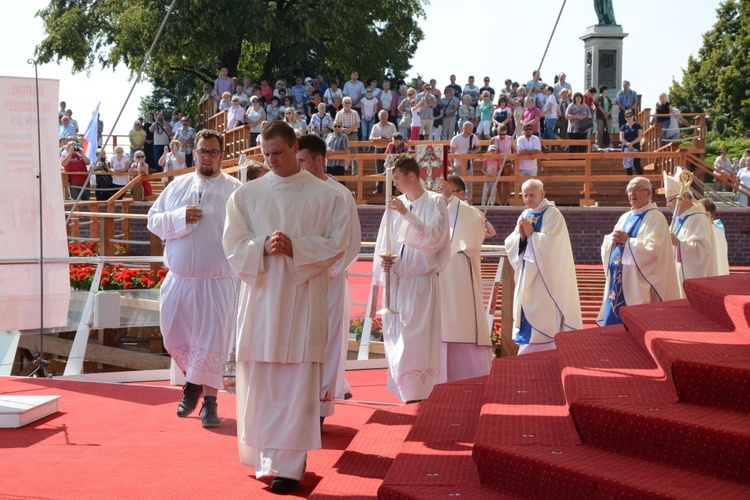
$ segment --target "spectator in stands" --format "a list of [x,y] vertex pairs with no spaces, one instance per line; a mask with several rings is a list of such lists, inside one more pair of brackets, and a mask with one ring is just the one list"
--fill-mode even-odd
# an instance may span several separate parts
[[260,100],[257,96],[250,97],[250,105],[246,113],[246,123],[248,124],[251,138],[251,147],[255,147],[257,144],[257,139],[261,132],[261,125],[266,119],[266,113],[261,105]]
[[[634,111],[630,110],[625,113],[626,123],[620,129],[620,137],[621,147],[623,152],[640,152],[641,146],[641,141],[643,137],[643,127],[639,123],[635,121]],[[633,175],[633,167],[637,175],[643,175],[640,158],[623,158],[623,167],[625,168],[627,175]]]
[[435,115],[434,110],[437,105],[438,101],[432,92],[432,85],[428,83],[423,85],[423,91],[417,95],[416,99],[420,103],[424,103],[421,107],[420,115],[421,123],[421,137],[425,140],[431,140],[434,128],[434,119]]
[[506,130],[507,131],[512,134],[513,130],[513,110],[508,105],[508,97],[504,94],[501,93],[496,107],[494,111],[492,119],[493,127],[495,130],[499,130],[500,125],[504,125]]
[[602,259],[606,276],[603,301],[596,321],[599,326],[621,324],[620,307],[679,299],[679,289],[676,276],[668,223],[652,199],[653,190],[650,181],[643,177],[635,177],[629,182],[626,190],[631,209],[620,217],[612,233],[605,236],[601,250]]
[[[573,97],[573,103],[568,106],[565,116],[567,120],[568,126],[567,130],[569,139],[585,139],[587,136],[587,131],[581,131],[579,127],[580,121],[586,118],[592,119],[591,107],[585,104],[583,95],[579,92],[576,92]],[[571,152],[586,152],[586,146],[571,146]]]
[[146,133],[146,139],[142,148],[135,148],[138,149],[142,149],[146,155],[146,162],[150,165],[156,164],[156,160],[154,157],[154,134],[151,130],[152,125],[156,122],[155,114],[150,112],[146,114],[146,119],[143,125],[143,129]]
[[378,82],[377,78],[371,78],[367,80],[365,87],[366,89],[369,88],[373,90],[373,97],[374,97],[379,100],[379,95],[380,97],[381,90],[378,86]]
[[60,108],[58,114],[58,125],[62,123],[62,117],[67,115],[65,113],[66,109],[66,102],[62,100],[59,104]]
[[232,78],[228,77],[228,70],[225,66],[220,69],[220,74],[218,78],[214,81],[214,88],[215,92],[219,95],[223,95],[224,92],[229,92],[230,96],[234,93],[235,89],[235,85]]
[[706,211],[706,214],[711,222],[714,236],[714,251],[716,258],[716,264],[717,276],[725,275],[729,275],[728,249],[724,226],[721,220],[716,218],[717,207],[711,198],[703,198],[698,203],[703,205]]
[[280,115],[281,119],[283,119],[285,111],[288,109],[294,109],[291,96],[285,96],[281,98],[281,102],[279,110]]
[[[113,188],[119,191],[123,187],[129,182],[129,176],[128,174],[131,162],[129,156],[125,154],[123,149],[120,145],[114,148],[114,154],[110,161],[112,172],[120,175],[113,175],[112,178]],[[120,196],[121,198],[124,194]]]
[[503,95],[504,95],[509,99],[514,98],[515,96],[515,92],[512,87],[512,80],[507,78],[504,82],[505,87],[498,92]]
[[656,122],[662,126],[662,139],[665,140],[667,139],[668,130],[667,130],[670,118],[670,113],[672,113],[673,109],[666,93],[661,93],[655,106]]
[[70,124],[74,127],[76,135],[80,132],[78,122],[73,117],[73,112],[71,109],[67,109],[65,112],[70,121]]
[[328,84],[325,80],[323,76],[323,75],[318,74],[314,82],[314,85],[315,89],[319,91],[321,95],[321,99],[329,88]]
[[[397,132],[396,126],[388,121],[389,115],[388,111],[383,109],[378,112],[378,117],[379,121],[373,125],[372,130],[369,136],[369,140],[374,141],[381,141],[385,146],[384,141],[389,141]],[[376,174],[382,174],[385,172],[384,168],[385,160],[379,158],[376,162]],[[382,193],[382,184],[378,182],[373,194],[378,194]],[[387,146],[385,147],[375,147],[375,154],[383,154]]]
[[320,91],[314,89],[311,96],[310,100],[305,104],[305,115],[309,124],[312,116],[316,114],[318,110],[318,105],[322,103],[325,105],[322,101]]
[[111,167],[106,155],[105,151],[100,148],[96,152],[96,161],[94,169],[95,196],[98,201],[105,201],[114,193],[113,189],[114,187],[112,183]]
[[61,118],[61,122],[59,126],[58,135],[59,138],[65,138],[68,136],[76,136],[76,130],[74,126],[70,122],[70,118],[66,115]]
[[169,124],[171,135],[174,135],[182,126],[181,118],[185,115],[182,113],[176,112],[172,114],[172,118]]
[[363,83],[357,79],[360,77],[357,71],[353,71],[350,76],[351,80],[344,84],[343,91],[343,97],[350,97],[352,104],[352,108],[359,112],[361,105],[361,101],[365,96],[365,87]]
[[398,95],[395,91],[391,90],[390,81],[385,79],[382,83],[382,89],[377,97],[379,102],[379,108],[388,111],[388,121],[397,126],[398,125],[397,116]]
[[[327,151],[333,152],[346,151],[349,147],[349,140],[347,136],[343,131],[343,125],[338,122],[333,122],[333,133],[328,135],[326,142]],[[326,173],[329,175],[340,176],[345,175],[346,160],[332,159],[326,159]]]
[[526,90],[529,97],[535,96],[541,92],[541,86],[542,82],[540,73],[535,69],[532,73],[532,79],[526,83]]
[[559,111],[559,105],[554,94],[554,88],[550,86],[547,86],[544,91],[546,95],[546,100],[542,109],[542,114],[544,117],[544,138],[549,140],[558,139],[555,129],[557,123],[557,119]]
[[232,106],[231,99],[232,95],[228,92],[224,92],[222,95],[222,99],[219,103],[219,111],[228,111]]
[[567,89],[569,93],[572,93],[572,87],[566,80],[566,74],[562,71],[558,76],[558,81],[554,87],[554,95],[558,103],[562,102],[561,101],[561,92],[563,89]]
[[716,192],[725,190],[723,182],[731,183],[733,174],[731,162],[727,156],[728,152],[726,148],[722,148],[719,156],[715,159],[713,177],[719,181],[714,183]]
[[274,90],[273,95],[279,97],[282,101],[284,96],[285,96],[287,92],[286,86],[286,82],[284,79],[280,79],[276,81]]
[[330,83],[330,87],[323,93],[323,99],[326,103],[329,106],[333,105],[334,100],[337,96],[341,101],[344,97],[343,92],[339,87],[339,78],[333,78]]
[[[196,136],[196,132],[191,126],[190,119],[184,115],[181,119],[181,123],[182,127],[174,134],[174,139],[180,142],[180,151],[184,157],[187,167],[193,167],[193,148]],[[170,141],[171,144],[174,141]]]
[[334,95],[333,99],[332,104],[327,107],[327,112],[334,118],[339,111],[343,109],[342,100],[338,95]]
[[[501,177],[509,177],[513,175],[513,161],[509,159],[505,155],[516,152],[516,145],[505,125],[500,124],[498,128],[496,136],[491,140],[490,145],[494,150],[498,154],[504,155],[502,159],[496,159],[486,162],[483,171],[493,179],[491,183],[485,184],[485,191],[488,184],[490,188],[494,185],[496,176],[502,165]],[[509,204],[511,189],[511,184],[507,182],[499,182],[496,189],[496,195],[497,201],[500,206],[504,206]],[[491,205],[495,203],[495,199],[491,199],[487,198]],[[485,205],[485,196],[483,191],[482,205]],[[493,160],[495,162],[494,171],[491,164]],[[506,162],[503,164],[503,158]]]
[[[156,122],[150,127],[150,131],[154,134],[153,157],[157,158],[161,156],[164,147],[169,145],[172,136],[170,128],[162,113],[158,113],[156,117]],[[156,165],[152,165],[153,172],[160,172],[161,168]]]
[[280,98],[274,95],[267,106],[266,111],[266,121],[270,122],[278,120],[283,117],[282,111],[279,105],[280,103]]
[[[571,103],[570,99],[571,91],[564,87],[560,92],[560,96],[558,104],[559,107],[557,123],[555,129],[555,133],[560,137],[567,140],[567,134],[568,122],[566,116],[567,108]],[[568,146],[564,146],[562,149],[567,150]]]
[[541,152],[541,142],[538,136],[533,134],[533,126],[529,123],[523,125],[523,134],[517,140],[516,148],[519,155],[521,156],[518,167],[520,176],[526,176],[535,177],[537,174],[537,162],[536,158],[531,159],[522,157],[537,154]]
[[516,96],[513,98],[511,103],[513,107],[514,135],[520,135],[522,130],[523,114],[525,110],[525,106],[526,92],[525,87],[521,86],[517,89]]
[[233,97],[238,97],[241,107],[245,110],[249,104],[249,100],[244,90],[245,90],[244,85],[240,84],[236,86],[236,91]]
[[[463,124],[462,133],[453,137],[450,144],[450,151],[451,155],[465,155],[479,152],[481,148],[479,139],[473,132],[473,125],[470,121]],[[473,161],[470,159],[455,159],[453,165],[452,172],[464,177],[473,175]],[[471,204],[473,193],[473,182],[467,183],[466,197]]]
[[267,78],[263,77],[260,81],[260,89],[261,97],[263,98],[263,102],[260,104],[270,104],[272,98],[274,94],[274,89],[269,84]]
[[[750,191],[750,149],[746,149],[743,157],[740,162],[740,167],[736,175],[738,183],[738,187],[734,189],[738,194],[738,202],[740,206],[748,207],[748,196],[744,193]],[[739,186],[741,186],[744,191],[740,190]]]
[[231,101],[232,105],[228,112],[227,119],[227,130],[230,130],[244,124],[245,116],[244,110],[241,106],[239,97],[233,96]]
[[592,112],[593,112],[595,101],[596,92],[596,88],[592,86],[593,87],[589,87],[584,95],[584,103],[591,108],[592,108]]
[[664,134],[664,142],[668,143],[680,140],[680,126],[688,127],[691,125],[683,117],[679,109],[672,107],[671,110],[671,114],[669,122],[663,130]]
[[608,86],[603,84],[599,88],[600,94],[595,101],[596,115],[596,143],[601,148],[611,145],[610,131],[612,127],[611,110],[612,112],[612,102],[608,95]]
[[482,140],[486,140],[491,136],[492,120],[494,109],[494,105],[490,99],[490,93],[486,90],[481,93],[481,99],[477,105],[477,114],[479,119],[479,123],[477,127],[477,133]]
[[[374,95],[374,89],[371,87],[367,87],[364,97],[361,102],[361,116],[362,138],[364,140],[369,140],[372,129],[377,120],[379,109],[379,100]],[[369,151],[369,147],[365,147],[363,151]]]
[[143,130],[141,122],[138,120],[134,121],[133,129],[129,132],[130,152],[130,158],[134,157],[135,151],[144,149],[146,138],[146,132],[147,131]]
[[[146,162],[146,157],[144,152],[139,150],[134,153],[134,161],[130,164],[129,173],[131,174],[144,176],[148,175],[151,169],[161,172],[162,168],[150,167]],[[144,201],[145,197],[152,194],[150,182],[142,179],[140,186],[139,184],[134,185],[131,191],[131,195],[135,201]]]
[[476,106],[478,102],[479,98],[479,88],[474,84],[475,80],[474,76],[469,76],[467,85],[464,86],[462,93],[463,96],[470,96],[470,106]]
[[460,102],[461,100],[462,90],[463,90],[461,86],[456,83],[456,76],[457,75],[453,74],[449,76],[450,82],[451,83],[447,86],[451,88],[452,88],[454,92],[454,97],[456,97]]
[[324,139],[332,132],[333,119],[329,113],[327,113],[325,103],[321,102],[318,105],[317,112],[310,118],[310,126],[314,134]]
[[630,83],[627,79],[622,82],[623,88],[617,93],[615,101],[619,108],[618,121],[620,129],[626,122],[625,115],[626,111],[631,110],[635,111],[638,103],[637,92],[630,89]]
[[294,105],[300,104],[304,105],[307,101],[307,92],[302,77],[295,77],[295,85],[291,89],[291,95]]
[[285,122],[297,132],[305,132],[306,127],[297,117],[295,111],[292,107],[287,107],[284,112],[284,117],[283,121]]
[[[348,138],[350,143],[354,141],[358,141],[358,131],[361,125],[361,120],[357,111],[352,108],[353,100],[348,96],[343,98],[343,109],[337,112],[334,121],[342,125],[342,131]],[[357,162],[354,160],[349,163],[352,175],[357,175]],[[354,156],[357,152],[357,147],[350,146],[350,153]],[[356,75],[355,71],[352,75]]]
[[490,86],[490,77],[486,76],[485,78],[484,76],[484,86],[479,89],[479,95],[481,96],[484,92],[488,92],[490,101],[494,101],[495,94],[495,90]]
[[88,170],[90,163],[89,159],[75,141],[69,141],[66,147],[66,151],[61,158],[61,167],[66,172],[81,172],[81,175],[70,175],[68,178],[68,192],[70,199],[76,200],[80,197],[81,201],[88,201],[90,197],[90,191],[87,182]]
[[538,138],[540,135],[540,120],[542,116],[541,110],[535,106],[532,96],[525,99],[525,108],[522,117],[522,126],[525,131],[526,125],[531,125],[532,129],[532,134]]
[[[186,165],[186,159],[185,155],[181,150],[181,140],[173,139],[168,147],[165,146],[162,156],[158,161],[159,166],[166,172],[174,171],[186,168],[193,165]],[[174,176],[161,178],[166,185],[173,181]]]
[[460,129],[463,130],[464,125],[467,123],[472,123],[472,128],[476,120],[476,109],[471,103],[471,95],[463,94],[463,103],[459,106],[458,110],[459,122],[458,124]]
[[405,138],[410,138],[411,131],[412,115],[411,109],[412,105],[412,98],[410,98],[408,93],[409,89],[403,84],[400,88],[400,92],[398,108],[399,120],[398,124],[399,130]]
[[454,90],[451,86],[447,86],[444,90],[443,98],[437,103],[441,106],[443,115],[443,126],[441,136],[441,140],[450,140],[455,134],[455,129],[457,121],[457,116],[459,105],[459,100],[454,94]]

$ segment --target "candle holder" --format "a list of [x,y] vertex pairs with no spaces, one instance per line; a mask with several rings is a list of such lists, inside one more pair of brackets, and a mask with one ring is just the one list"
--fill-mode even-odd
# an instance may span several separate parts
[[[377,312],[377,314],[382,315],[390,315],[397,314],[397,312],[390,308],[390,268],[385,273],[385,279],[384,286],[385,290],[384,307]],[[395,259],[396,259],[397,255],[389,253],[379,254],[379,256],[381,259],[392,264]]]

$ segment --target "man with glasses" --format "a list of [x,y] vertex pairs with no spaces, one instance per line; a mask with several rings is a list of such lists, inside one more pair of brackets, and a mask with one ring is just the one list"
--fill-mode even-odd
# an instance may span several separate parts
[[676,215],[676,219],[671,236],[671,240],[674,247],[674,258],[676,265],[677,279],[679,283],[680,296],[684,299],[683,281],[689,279],[714,276],[718,274],[714,236],[710,221],[703,206],[694,203],[690,189],[686,188],[679,200],[680,186],[680,176],[684,170],[678,166],[673,177],[664,172],[664,190],[667,206]]
[[[337,112],[333,123],[342,125],[342,133],[347,136],[350,142],[359,140],[358,133],[361,123],[360,115],[352,106],[353,101],[351,97],[347,96],[342,99],[343,108]],[[351,160],[351,171],[352,175],[357,175],[357,161]],[[354,156],[357,152],[357,147],[350,147],[350,153]]]
[[541,152],[541,142],[539,138],[532,133],[532,124],[525,124],[523,127],[523,135],[519,136],[517,140],[517,144],[516,148],[519,155],[519,175],[533,177],[537,175],[538,168],[536,158],[524,158]]
[[217,413],[217,392],[222,386],[223,367],[231,348],[235,331],[238,282],[223,252],[222,239],[227,202],[230,196],[242,183],[221,171],[223,136],[214,130],[204,129],[197,134],[195,148],[197,169],[194,173],[180,176],[169,184],[148,212],[148,229],[165,242],[164,257],[170,269],[160,289],[160,325],[165,347],[180,370],[185,374],[186,382],[177,410],[178,417],[186,417],[194,411],[202,394],[201,424],[205,428],[218,428],[221,423]]
[[[343,128],[343,124],[334,122],[333,127],[333,133],[328,135],[326,139],[326,143],[327,151],[333,152],[349,150],[349,138],[342,132]],[[345,175],[345,170],[346,160],[328,159],[326,162],[326,175],[341,176]]]
[[437,106],[438,100],[432,92],[432,84],[426,83],[423,87],[423,92],[418,93],[417,98],[418,103],[425,102],[421,112],[421,134],[425,140],[432,140],[434,121],[434,108]]
[[601,249],[602,261],[606,275],[603,302],[596,321],[599,326],[621,324],[620,309],[625,306],[679,299],[679,287],[676,276],[668,223],[652,199],[652,187],[650,181],[643,177],[635,177],[628,184],[626,190],[631,209],[620,217],[612,233],[605,236]]

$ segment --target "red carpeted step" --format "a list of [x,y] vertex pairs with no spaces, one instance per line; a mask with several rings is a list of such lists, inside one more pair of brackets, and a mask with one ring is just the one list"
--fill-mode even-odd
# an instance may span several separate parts
[[613,400],[627,403],[655,401],[660,402],[674,402],[678,399],[674,388],[649,353],[630,336],[622,325],[560,333],[556,335],[555,341],[562,371],[562,382],[569,405],[578,401],[601,400]]
[[585,444],[599,447],[672,466],[717,476],[733,481],[750,483],[750,417],[747,413],[693,405],[685,403],[625,403],[616,401],[579,401],[571,404],[571,412]]
[[493,484],[503,491],[528,498],[574,498],[578,499],[629,498],[688,498],[713,499],[750,498],[750,486],[694,472],[688,471],[590,446],[565,446],[543,445],[536,446],[504,445],[496,448],[491,468],[485,476],[479,461],[478,466],[485,485]]
[[623,309],[622,317],[629,333],[649,351],[675,385],[680,401],[712,405],[735,410],[750,411],[750,340],[745,332],[737,332],[713,318],[696,310],[692,305],[688,307],[660,307],[656,304],[645,306],[636,306]]
[[379,487],[414,422],[418,405],[392,406],[374,412],[366,423],[359,431],[327,475],[316,486],[309,498],[318,500],[338,498],[375,498]]
[[689,280],[685,281],[684,286],[685,293],[693,307],[713,317],[728,327],[734,326],[738,331],[748,332],[750,328],[750,274],[731,274],[733,275]]

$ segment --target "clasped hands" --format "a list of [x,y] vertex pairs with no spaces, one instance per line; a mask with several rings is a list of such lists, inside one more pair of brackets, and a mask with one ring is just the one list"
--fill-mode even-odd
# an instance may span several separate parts
[[614,243],[617,244],[624,244],[628,241],[629,237],[628,233],[622,230],[616,230],[611,234]]
[[517,225],[517,229],[520,234],[522,240],[526,239],[532,235],[534,231],[534,226],[529,220],[525,218],[521,218]]
[[281,231],[277,230],[268,238],[267,238],[264,244],[264,255],[283,255],[291,257],[293,256],[293,248],[291,239]]
[[202,217],[202,210],[195,205],[188,205],[186,208],[186,223],[197,223]]

